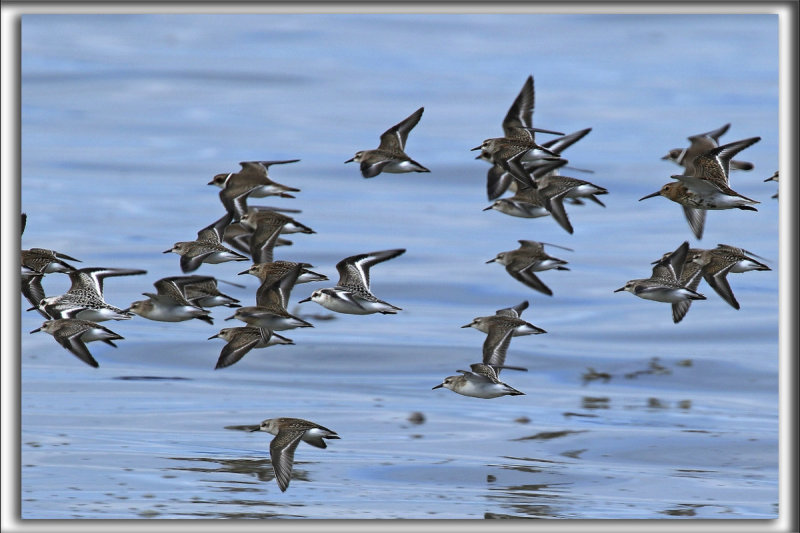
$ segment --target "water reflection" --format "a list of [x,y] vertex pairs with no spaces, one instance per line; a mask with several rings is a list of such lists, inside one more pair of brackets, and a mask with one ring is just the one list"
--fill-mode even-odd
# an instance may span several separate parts
[[723,514],[733,513],[733,510],[729,507],[722,505],[696,504],[680,504],[675,508],[668,509],[658,512],[662,514],[675,517],[693,517],[697,516],[699,510],[706,507],[710,507],[719,509],[716,513]]
[[[209,474],[228,474],[243,475],[243,478],[224,476],[224,480],[198,478],[200,482],[212,485],[211,490],[223,494],[219,499],[192,498],[189,503],[196,504],[205,504],[213,506],[213,510],[205,510],[195,511],[187,514],[200,518],[220,518],[243,519],[274,518],[305,518],[305,514],[288,514],[284,511],[289,507],[304,507],[296,503],[288,503],[284,501],[269,501],[271,497],[280,495],[274,480],[274,473],[269,458],[249,458],[235,459],[211,457],[171,457],[168,459],[181,463],[190,463],[191,465],[172,466],[166,469],[170,471]],[[310,481],[307,471],[297,467],[304,463],[295,461],[292,475],[292,481]],[[231,506],[242,510],[227,512],[219,506]],[[264,507],[279,508],[280,510],[263,511]],[[253,495],[248,499],[238,496],[244,493]],[[258,511],[249,511],[254,507],[259,507]]]
[[[608,383],[614,376],[619,377],[620,375],[626,379],[633,379],[645,375],[672,375],[672,370],[663,364],[658,357],[653,357],[647,362],[645,367],[621,373],[616,374],[606,371],[599,371],[592,367],[587,367],[587,369],[582,375],[582,382],[584,386],[591,382],[600,380],[604,383]],[[683,359],[674,363],[675,366],[682,367],[690,367],[694,365],[692,359]]]
[[653,374],[658,375],[668,375],[672,373],[670,369],[662,365],[656,356],[649,361],[647,368],[624,374],[624,377],[628,379],[632,379],[642,375],[649,375]]
[[610,398],[606,397],[594,397],[584,396],[581,400],[581,404],[582,408],[587,409],[608,409],[610,402]]
[[509,513],[486,512],[483,518],[492,519],[535,518],[564,518],[563,505],[559,505],[563,494],[558,494],[571,483],[539,483],[537,484],[527,484],[511,485],[503,487],[491,487],[487,499],[510,511]]
[[582,374],[582,380],[584,385],[596,380],[601,380],[606,384],[611,378],[611,374],[606,372],[600,372],[596,371],[593,367],[587,367],[587,371]]
[[[242,474],[249,477],[253,477],[262,482],[269,482],[274,479],[274,475],[271,463],[268,457],[261,459],[232,459],[208,457],[169,457],[174,461],[195,463],[195,466],[177,466],[169,468],[169,470],[207,473],[223,473]],[[296,468],[293,473],[293,478],[297,477],[303,479],[305,474]]]
[[140,376],[119,376],[111,378],[117,380],[134,381],[187,381],[192,379],[190,378],[174,376],[159,376],[144,375]]
[[573,434],[583,433],[589,430],[561,430],[563,431],[545,432],[540,432],[530,436],[517,438],[511,440],[515,441],[536,440],[549,440],[562,437]]

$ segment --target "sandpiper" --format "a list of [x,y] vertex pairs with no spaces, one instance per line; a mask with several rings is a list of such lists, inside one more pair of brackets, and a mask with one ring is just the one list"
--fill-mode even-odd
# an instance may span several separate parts
[[316,232],[309,227],[288,216],[273,210],[259,209],[257,210],[250,210],[242,215],[239,222],[244,226],[254,230],[261,224],[271,224],[275,223],[280,225],[283,234],[299,233],[312,234]]
[[271,302],[263,301],[255,306],[247,306],[238,308],[233,315],[224,320],[238,319],[254,327],[266,329],[273,331],[280,331],[302,327],[313,327],[312,324],[290,313],[281,305],[277,302]]
[[109,304],[92,292],[69,292],[62,295],[44,298],[37,307],[50,318],[59,319],[71,318],[99,322],[110,320],[126,320],[134,317],[131,313]]
[[[779,172],[777,169],[773,174],[773,175],[765,179],[764,182],[773,181],[777,183],[779,182]],[[779,197],[779,193],[777,192],[770,198],[776,199]]]
[[469,324],[465,324],[460,328],[467,328],[471,327],[477,330],[490,335],[495,331],[503,331],[508,328],[511,328],[513,336],[521,336],[526,335],[547,333],[544,329],[538,327],[520,318],[518,314],[515,316],[510,313],[512,312],[516,313],[512,307],[504,310],[500,310],[494,315],[478,317],[474,318]]
[[227,344],[223,347],[214,369],[218,369],[230,366],[238,362],[246,354],[253,349],[266,347],[280,344],[285,345],[294,345],[293,341],[269,330],[247,326],[244,327],[224,328],[208,339],[221,338],[227,341]]
[[180,255],[180,264],[181,270],[185,273],[191,272],[197,270],[202,263],[217,264],[230,261],[248,261],[249,258],[232,250],[221,244],[220,240],[215,240],[210,231],[203,236],[208,240],[200,239],[193,241],[176,242],[172,247],[162,253],[175,253]]
[[538,189],[528,187],[523,188],[518,188],[514,195],[510,197],[497,199],[489,206],[483,209],[484,211],[493,210],[512,216],[524,218],[537,218],[550,215],[551,214],[545,206],[545,202]]
[[[692,174],[694,171],[694,159],[698,156],[706,152],[719,146],[719,138],[730,128],[730,122],[717,129],[703,133],[689,136],[690,146],[682,149],[676,148],[669,151],[662,159],[671,161],[685,168],[685,174]],[[742,170],[750,170],[754,168],[752,163],[731,160],[731,168]]]
[[489,259],[486,263],[496,262],[505,266],[507,272],[513,277],[527,286],[547,295],[553,295],[552,291],[533,273],[552,269],[563,270],[570,270],[565,266],[568,262],[548,255],[544,250],[544,246],[547,245],[571,251],[569,248],[541,242],[528,240],[519,240],[520,245],[518,249],[499,253],[494,259]]
[[33,248],[28,250],[21,250],[21,266],[34,272],[45,274],[55,272],[69,272],[77,269],[73,266],[69,264],[64,260],[79,262],[82,261],[56,251],[39,248]]
[[320,289],[313,292],[311,296],[298,302],[313,301],[332,311],[348,314],[370,314],[374,313],[393,314],[402,309],[375,297],[370,290],[370,284],[369,271],[372,266],[396,257],[404,253],[406,249],[391,249],[350,256],[337,263],[336,267],[340,277],[336,286],[332,288]]
[[529,302],[525,300],[513,306],[497,310],[494,315],[484,316],[475,318],[468,324],[461,327],[464,328],[471,327],[487,334],[495,323],[508,320],[515,321],[519,320],[513,330],[513,335],[518,336],[532,334],[546,333],[546,331],[521,319],[522,312],[529,307]]
[[[211,307],[222,306],[234,308],[239,306],[239,300],[223,293],[218,288],[219,281],[212,276],[194,275],[187,276],[178,276],[165,279],[177,282],[182,291],[185,298],[194,305],[201,307]],[[237,284],[225,281],[227,283],[242,288],[242,285]]]
[[213,324],[209,311],[189,302],[185,297],[183,290],[186,280],[181,277],[173,277],[171,278],[162,278],[154,283],[158,293],[143,293],[149,299],[133,302],[128,310],[138,315],[151,320],[169,322],[179,322],[194,319],[198,319]]
[[89,267],[68,272],[71,281],[71,285],[68,291],[62,295],[45,298],[39,302],[38,308],[43,311],[51,318],[73,318],[97,322],[108,320],[122,320],[132,318],[131,314],[105,302],[103,295],[103,280],[108,277],[146,274],[146,270],[96,267]]
[[[675,273],[680,285],[696,292],[702,278],[702,270],[700,265],[694,262],[694,258],[702,249],[689,248],[683,263],[682,271]],[[679,302],[672,303],[672,308],[673,322],[678,323],[683,319],[688,312],[693,299],[687,299]],[[662,265],[671,268],[671,264],[669,258],[673,252],[667,252],[658,260],[652,262],[653,265],[663,262]]]
[[501,167],[524,186],[530,186],[536,189],[536,184],[531,179],[530,175],[522,163],[524,157],[533,150],[539,150],[545,154],[542,158],[549,160],[559,160],[558,155],[532,140],[532,134],[525,129],[518,130],[525,133],[515,137],[490,138],[483,141],[481,145],[471,149],[472,151],[479,150],[495,164]]
[[705,250],[698,250],[689,259],[701,267],[703,277],[706,281],[729,305],[738,310],[740,305],[735,297],[727,279],[728,273],[741,273],[754,270],[761,271],[769,271],[771,268],[753,258],[754,254],[743,249],[720,243],[715,249]]
[[526,173],[522,161],[533,161],[541,159],[550,159],[558,153],[535,142],[535,132],[563,135],[563,133],[534,127],[532,117],[535,104],[535,96],[533,75],[529,75],[522,88],[503,119],[502,125],[504,137],[485,140],[481,146],[472,150],[482,150],[477,158],[490,162],[493,166],[487,175],[487,194],[490,200],[498,198],[511,184],[513,176],[524,181]]
[[227,244],[242,253],[249,253],[249,238],[252,230],[241,225],[240,220],[244,214],[253,211],[266,210],[286,212],[300,212],[296,209],[269,207],[247,206],[247,200],[254,191],[258,190],[258,186],[245,182],[227,182],[219,194],[220,200],[227,213],[198,232],[198,240]]
[[312,271],[313,265],[302,262],[299,263],[279,260],[279,261],[260,263],[255,263],[248,269],[238,274],[250,274],[259,278],[262,283],[271,283],[276,279],[280,278],[296,265],[300,265],[300,273],[294,284],[329,280],[327,276]]
[[162,299],[149,298],[149,299],[136,301],[131,304],[127,311],[143,317],[150,320],[168,322],[179,322],[194,319],[198,319],[213,325],[213,318],[209,315],[209,311],[197,307],[190,304],[186,305],[170,304],[166,299]]
[[[533,76],[529,75],[518,95],[510,107],[502,123],[504,137],[509,138],[518,138],[527,139],[533,141],[535,132],[547,133],[561,135],[564,133],[551,130],[534,127],[532,118],[535,105],[535,93]],[[534,152],[528,152],[525,158],[536,159],[542,155]],[[549,151],[545,152],[551,154],[555,152]]]
[[120,340],[124,338],[104,326],[91,321],[67,318],[50,320],[44,322],[40,328],[34,329],[30,333],[44,331],[52,335],[59,344],[89,365],[96,368],[100,365],[93,357],[86,347],[86,343],[93,341],[101,341],[115,347],[114,340]]
[[664,184],[660,190],[640,198],[642,200],[660,195],[682,205],[690,226],[698,239],[702,237],[705,216],[700,217],[691,210],[719,210],[736,208],[743,210],[758,211],[751,205],[759,203],[736,192],[729,187],[729,178],[730,160],[736,154],[760,140],[760,137],[754,137],[720,146],[707,151],[693,159],[694,172],[689,175],[673,175],[672,178],[680,181]]
[[425,108],[421,107],[404,120],[385,131],[380,137],[380,143],[378,149],[359,151],[350,159],[344,163],[355,162],[360,163],[360,169],[364,178],[372,178],[383,172],[395,173],[418,172],[430,172],[429,170],[409,157],[404,151],[406,141],[409,133],[419,121]]
[[[681,279],[685,262],[688,255],[689,245],[687,240],[673,252],[666,255],[654,265],[651,278],[630,280],[622,287],[612,292],[627,291],[641,298],[645,299],[674,304],[684,302],[688,300],[706,300],[705,296],[681,284]],[[673,306],[673,321],[677,323],[682,317],[677,317]]]
[[572,235],[573,228],[569,220],[563,203],[566,198],[587,198],[604,207],[606,206],[595,196],[609,193],[606,189],[581,179],[548,173],[536,180],[540,196],[545,207],[562,228]]
[[301,439],[311,445],[323,449],[327,447],[324,439],[340,439],[339,435],[335,432],[318,424],[304,419],[282,417],[263,420],[259,426],[250,431],[256,431],[260,430],[275,435],[270,444],[270,456],[276,480],[281,491],[285,491],[290,483],[295,451]]
[[279,302],[283,307],[288,309],[290,293],[294,286],[299,283],[322,281],[328,280],[327,276],[309,270],[312,264],[286,261],[277,261],[265,263],[256,263],[238,275],[251,274],[261,279],[261,283],[256,292],[256,303],[260,306],[262,302],[275,301]]
[[[502,165],[494,164],[487,174],[487,195],[490,200],[498,197],[507,189],[516,190],[519,182],[513,179],[512,175],[504,169]],[[560,155],[567,148],[586,136],[593,128],[586,128],[542,143],[540,144],[552,153]],[[553,158],[544,153],[533,150],[524,155],[522,159],[523,166],[527,172],[533,172],[543,166],[548,166],[554,162]],[[491,161],[491,156],[482,152],[477,158]],[[556,133],[549,130],[536,130],[548,133]],[[563,165],[567,164],[568,160],[560,159]]]
[[496,398],[507,395],[523,395],[526,394],[500,381],[493,366],[481,363],[470,364],[471,371],[456,370],[463,375],[446,377],[441,384],[434,386],[433,390],[444,387],[462,395],[486,399]]
[[253,231],[249,239],[250,254],[255,263],[267,263],[273,261],[273,250],[280,235],[286,233],[297,233],[314,234],[314,230],[290,217],[274,211],[251,211],[244,214],[240,221],[241,225]]
[[246,186],[251,188],[248,196],[257,197],[278,196],[292,198],[291,192],[299,192],[299,189],[274,182],[268,176],[268,168],[272,165],[298,162],[299,158],[290,160],[262,161],[247,161],[239,163],[242,168],[238,173],[217,174],[207,185],[215,185],[223,189],[229,186]]

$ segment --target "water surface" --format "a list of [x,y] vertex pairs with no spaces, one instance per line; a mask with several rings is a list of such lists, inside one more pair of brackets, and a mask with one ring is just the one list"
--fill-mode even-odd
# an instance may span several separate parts
[[[21,247],[53,248],[82,260],[81,266],[144,268],[148,275],[107,280],[106,300],[124,308],[161,277],[180,274],[177,255],[161,253],[219,217],[223,211],[210,177],[237,169],[239,160],[300,158],[302,162],[271,168],[272,179],[302,189],[295,199],[257,199],[250,204],[300,209],[295,217],[318,233],[292,236],[293,246],[276,249],[276,258],[306,261],[336,281],[335,262],[354,253],[400,247],[407,253],[372,270],[373,290],[404,310],[396,316],[313,317],[314,328],[284,332],[297,344],[253,351],[233,367],[212,371],[223,342],[206,339],[226,325],[230,309],[213,308],[214,323],[158,323],[140,318],[106,325],[126,338],[116,348],[91,344],[99,369],[83,365],[45,334],[28,335],[43,319],[21,302],[21,488],[22,518],[777,518],[778,509],[778,204],[775,184],[762,182],[778,168],[777,16],[406,15],[194,16],[24,16],[22,21],[21,208],[29,217]],[[536,82],[535,125],[569,133],[590,126],[593,132],[565,153],[573,166],[595,171],[571,174],[608,188],[605,204],[568,207],[575,234],[569,235],[550,218],[520,219],[484,211],[486,166],[469,149],[502,132],[499,124],[529,73]],[[756,170],[732,174],[734,189],[761,202],[757,212],[709,212],[704,239],[694,240],[679,206],[662,198],[636,201],[664,184],[679,168],[659,158],[694,134],[733,123],[723,142],[759,135],[762,140],[741,154]],[[687,240],[699,248],[731,243],[768,258],[772,271],[730,276],[741,310],[733,310],[703,283],[707,301],[695,303],[682,323],[672,324],[669,306],[612,291],[630,279],[649,276],[650,262]],[[430,388],[480,357],[483,334],[460,325],[526,299],[532,304],[523,316],[549,333],[513,339],[507,361],[530,369],[502,376],[527,395],[481,401]],[[300,445],[289,491],[279,492],[268,458],[269,435],[236,429],[276,415],[308,418],[336,430],[343,438],[322,450]],[[426,113],[408,138],[407,152],[433,172],[362,179],[356,166],[342,164],[358,150],[376,147],[379,134],[423,105]],[[572,247],[551,253],[569,261],[570,270],[540,274],[554,296],[533,292],[487,261],[523,238]],[[247,305],[254,303],[256,278],[237,275],[248,263],[203,265],[198,272],[245,285],[220,287]],[[67,278],[54,274],[44,280],[48,296],[67,290]],[[328,284],[296,286],[293,303]],[[314,303],[296,308],[302,314],[329,314]]]

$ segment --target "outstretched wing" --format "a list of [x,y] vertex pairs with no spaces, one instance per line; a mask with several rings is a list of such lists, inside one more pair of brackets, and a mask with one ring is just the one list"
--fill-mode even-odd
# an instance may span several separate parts
[[281,491],[285,491],[288,487],[291,477],[293,466],[295,451],[306,429],[281,429],[278,434],[270,443],[270,452],[271,460],[276,480]]
[[395,151],[403,151],[409,133],[416,125],[419,121],[425,108],[421,107],[404,120],[390,128],[381,135],[379,149]]

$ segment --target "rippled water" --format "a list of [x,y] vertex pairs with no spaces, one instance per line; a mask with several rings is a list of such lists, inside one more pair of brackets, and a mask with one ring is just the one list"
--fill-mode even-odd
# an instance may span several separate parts
[[[21,497],[23,518],[776,518],[778,511],[778,204],[775,184],[762,182],[778,168],[777,16],[679,16],[508,15],[504,16],[24,16],[22,21],[21,208],[29,217],[21,247],[53,248],[82,260],[82,266],[144,268],[148,275],[106,280],[106,300],[124,308],[164,276],[181,274],[176,255],[160,253],[222,215],[216,189],[205,185],[215,173],[235,171],[242,160],[299,158],[302,162],[271,168],[272,179],[302,189],[295,199],[260,199],[250,203],[300,209],[295,217],[318,233],[292,236],[293,246],[276,249],[276,258],[307,261],[335,281],[337,260],[356,253],[403,246],[407,253],[372,270],[375,294],[404,309],[396,316],[334,316],[312,302],[298,308],[316,327],[285,332],[297,344],[252,351],[233,367],[213,371],[223,341],[211,339],[232,312],[214,307],[215,325],[134,320],[106,324],[125,338],[116,349],[92,343],[98,370],[82,364],[43,333],[28,335],[42,320],[21,302]],[[499,124],[529,73],[536,78],[536,125],[568,132],[592,126],[591,134],[564,153],[574,166],[595,171],[572,174],[608,188],[604,209],[594,204],[567,208],[576,233],[569,235],[550,218],[517,219],[484,209],[486,165],[468,150],[501,131]],[[679,168],[659,158],[690,135],[729,123],[726,142],[758,135],[762,140],[741,154],[756,170],[732,174],[734,189],[761,202],[758,212],[710,212],[703,241],[694,240],[678,206],[660,197],[638,203]],[[669,306],[612,291],[629,279],[649,276],[650,262],[686,240],[698,248],[732,243],[769,259],[773,271],[730,275],[741,310],[734,311],[703,283],[707,301],[695,303],[683,323],[672,324]],[[503,377],[527,395],[481,401],[430,388],[479,357],[484,335],[460,325],[526,299],[532,304],[523,316],[549,333],[513,339],[507,361],[531,369]],[[282,494],[273,478],[266,434],[240,430],[273,415],[308,418],[336,430],[343,437],[324,450],[300,445],[291,486]],[[362,179],[356,166],[342,164],[357,150],[376,147],[380,133],[423,105],[426,112],[408,139],[407,152],[433,172]],[[534,239],[572,248],[550,252],[568,261],[570,269],[540,274],[555,296],[534,293],[486,260],[517,246],[517,239]],[[256,278],[237,275],[246,263],[201,266],[200,272],[245,285],[220,288],[251,305]],[[66,278],[53,273],[44,280],[47,295],[66,291]],[[296,286],[293,303],[325,285]]]

